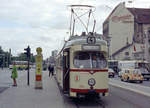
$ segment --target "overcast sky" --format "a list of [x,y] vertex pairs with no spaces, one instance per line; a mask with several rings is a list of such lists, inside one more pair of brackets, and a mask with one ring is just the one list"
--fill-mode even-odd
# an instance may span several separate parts
[[[96,32],[101,33],[102,33],[102,24],[103,22],[113,9],[113,8],[121,2],[123,2],[124,0],[0,0],[0,46],[6,51],[8,51],[10,47],[13,55],[16,55],[22,52],[24,52],[24,48],[30,45],[32,53],[36,54],[36,48],[40,46],[43,50],[43,54],[45,59],[51,55],[51,51],[59,48],[63,42],[64,38],[67,38],[68,34],[67,34],[69,27],[70,15],[70,11],[67,7],[67,5],[76,4],[88,4],[92,5],[96,7],[96,12],[97,27]],[[150,0],[133,0],[132,4],[127,3],[127,0],[125,0],[126,1],[126,5],[132,7],[150,7]]]

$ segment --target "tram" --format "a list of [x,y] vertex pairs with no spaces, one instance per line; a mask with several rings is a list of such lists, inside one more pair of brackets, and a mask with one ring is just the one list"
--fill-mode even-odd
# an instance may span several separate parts
[[98,34],[94,32],[90,32],[86,33],[84,32],[80,34],[82,35],[71,35],[69,39],[65,43],[63,47],[59,53],[56,58],[56,78],[60,87],[62,88],[64,94],[66,94],[70,97],[82,97],[88,95],[98,96],[102,95],[103,96],[107,96],[108,94],[108,72],[107,59],[108,55],[107,51],[107,42]]
[[13,68],[13,64],[15,64],[17,69],[19,70],[23,70],[27,69],[27,66],[28,62],[26,61],[13,61],[11,65],[10,64],[9,69],[12,69]]

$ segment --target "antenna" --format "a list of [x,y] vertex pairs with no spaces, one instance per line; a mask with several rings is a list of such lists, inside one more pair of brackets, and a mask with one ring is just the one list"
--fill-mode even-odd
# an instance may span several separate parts
[[[96,8],[94,6],[86,5],[70,5],[68,6],[71,10],[71,14],[70,23],[70,29],[69,27],[70,32],[70,36],[74,36],[75,32],[75,28],[78,32],[78,30],[81,30],[81,28],[79,28],[79,24],[76,23],[80,23],[84,29],[83,31],[86,31],[88,35],[89,29],[88,31],[91,18],[91,14],[93,17],[94,21],[93,32],[94,32],[96,21],[94,17],[93,12],[94,12]],[[87,19],[86,20],[85,16],[88,15]],[[84,20],[83,18],[84,16]]]

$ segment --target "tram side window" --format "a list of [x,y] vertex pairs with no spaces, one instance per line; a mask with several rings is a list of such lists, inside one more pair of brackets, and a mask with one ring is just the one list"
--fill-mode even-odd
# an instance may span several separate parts
[[89,53],[85,52],[77,52],[73,55],[75,55],[74,58],[74,66],[77,68],[90,68],[90,57]]

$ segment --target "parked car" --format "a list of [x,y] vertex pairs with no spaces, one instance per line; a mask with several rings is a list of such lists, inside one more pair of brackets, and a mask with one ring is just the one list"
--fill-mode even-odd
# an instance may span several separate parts
[[121,76],[124,72],[126,69],[121,69],[118,73],[118,77],[122,77]]
[[124,69],[122,74],[120,78],[121,78],[121,81],[131,82],[135,81],[133,82],[137,82],[137,81],[141,83],[142,83],[144,79],[142,75],[140,70],[138,69]]
[[112,77],[114,78],[115,74],[114,70],[110,68],[109,67],[108,72],[109,78]]

